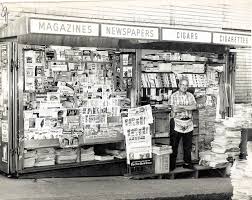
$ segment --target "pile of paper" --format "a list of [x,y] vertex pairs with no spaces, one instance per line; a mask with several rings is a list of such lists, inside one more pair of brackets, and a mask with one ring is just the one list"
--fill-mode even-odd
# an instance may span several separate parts
[[126,158],[126,151],[124,150],[117,150],[105,149],[106,154],[113,156],[114,156],[114,158],[122,159]]
[[56,163],[59,164],[68,163],[72,163],[77,161],[77,150],[72,148],[67,148],[63,149],[60,149],[56,151]]
[[233,195],[232,199],[235,200],[248,200],[252,198],[252,142],[250,141],[248,142],[247,143],[247,154],[248,152],[247,160],[239,160],[235,161],[233,166],[231,169],[231,181],[233,188]]
[[239,145],[241,141],[241,128],[237,122],[234,118],[229,118],[224,120],[220,120],[220,121],[215,123],[215,127],[216,131],[215,133],[214,140],[211,145],[212,145],[212,150],[213,152],[222,153],[227,153],[231,156],[239,155],[240,149],[239,150]]
[[200,152],[199,155],[200,156],[200,160],[199,164],[205,166],[215,167],[219,167],[225,165],[227,162],[227,156],[228,158],[227,154],[223,153],[214,153],[211,151],[206,151],[204,152]]
[[113,160],[114,158],[114,156],[108,155],[95,155],[95,160],[102,161]]
[[227,158],[230,157],[236,158],[240,153],[240,149],[239,147],[241,140],[241,130],[234,118],[228,118],[230,119],[226,119],[220,120],[214,124],[215,128],[214,136],[214,140],[211,143],[211,150],[209,151],[201,152],[200,155],[200,163],[204,165],[208,165],[212,167],[216,167],[220,165],[222,165],[228,162]]
[[81,148],[81,161],[88,161],[95,160],[95,158],[94,147],[91,147],[87,149]]
[[24,168],[33,167],[35,166],[36,152],[35,150],[30,150],[28,151],[24,151],[24,157],[23,166]]
[[55,165],[55,149],[53,148],[42,148],[35,150],[37,151],[36,155],[35,166],[42,166]]

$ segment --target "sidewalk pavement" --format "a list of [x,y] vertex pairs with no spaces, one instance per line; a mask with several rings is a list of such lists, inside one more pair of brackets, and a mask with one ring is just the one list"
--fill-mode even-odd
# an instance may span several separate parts
[[[182,200],[185,195],[193,196],[212,195],[226,195],[230,198],[232,194],[232,188],[230,178],[210,178],[188,179],[157,179],[133,180],[126,177],[105,177],[61,178],[37,179],[11,179],[4,176],[0,175],[0,200],[78,200],[121,199],[171,199]],[[186,199],[196,199],[191,197]],[[199,198],[204,200],[207,198]]]

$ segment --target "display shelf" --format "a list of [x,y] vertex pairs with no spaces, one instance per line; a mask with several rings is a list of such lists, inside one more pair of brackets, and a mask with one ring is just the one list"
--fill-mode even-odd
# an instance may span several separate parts
[[[170,136],[153,136],[152,139],[161,139],[168,138],[169,140]],[[197,133],[192,135],[194,136],[193,137],[199,136],[199,134]]]
[[205,63],[208,65],[220,65],[221,64],[222,65],[227,63],[223,62],[209,62],[209,61]]
[[189,61],[175,60],[162,60],[154,59],[156,60],[152,59],[148,59],[142,58],[141,61],[151,61],[156,62],[171,63],[177,63],[175,64],[182,63],[195,63],[200,64],[198,63],[203,64],[208,62],[206,61]]
[[71,163],[57,164],[48,166],[34,167],[28,168],[24,168],[21,173],[27,173],[43,171],[53,170],[58,169],[62,169],[78,167],[85,166],[99,165],[111,163],[120,163],[125,162],[126,164],[126,159],[113,159],[115,160],[100,161],[94,160],[90,161],[86,161]]
[[82,61],[77,61],[63,60],[45,60],[48,62],[55,62],[70,63],[112,63],[112,61],[86,61],[80,60]]
[[[172,74],[176,74],[173,72],[169,72],[155,71],[148,71],[142,70],[142,73],[163,73]],[[187,72],[184,72],[179,74],[205,74],[205,72],[203,73]]]
[[96,145],[100,144],[104,144],[117,143],[122,142],[125,140],[123,139],[119,139],[115,140],[108,141],[94,142],[88,142],[80,144],[79,147],[84,146]]
[[31,150],[41,148],[53,148],[60,147],[60,144],[58,139],[42,139],[40,140],[30,140],[24,141],[24,148],[27,149]]
[[[143,88],[157,88],[157,89],[161,88],[165,88],[178,89],[178,87],[140,87]],[[189,88],[208,88],[206,87],[190,87],[189,85]]]
[[31,150],[43,148],[58,148],[62,149],[71,148],[76,148],[85,146],[89,146],[101,144],[105,144],[116,143],[122,142],[125,140],[123,139],[119,139],[115,140],[107,141],[96,142],[92,142],[82,143],[78,145],[61,147],[60,146],[59,144],[55,144],[45,145],[42,140],[42,144],[36,142],[36,144],[25,143],[24,148],[28,150]]
[[112,63],[112,61],[81,61],[84,63],[107,63],[105,64],[109,63]]
[[178,87],[140,87],[143,88],[169,88],[176,89]]

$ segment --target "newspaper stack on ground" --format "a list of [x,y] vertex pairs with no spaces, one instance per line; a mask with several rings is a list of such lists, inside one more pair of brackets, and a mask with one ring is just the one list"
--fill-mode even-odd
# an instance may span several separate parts
[[233,188],[233,195],[232,199],[235,200],[250,200],[252,197],[252,142],[250,141],[248,142],[247,143],[247,154],[248,152],[247,160],[239,160],[235,161],[233,166],[231,169],[231,180]]
[[227,119],[220,120],[217,122],[216,120],[215,127],[214,139],[211,143],[211,150],[209,151],[201,152],[200,155],[200,164],[203,165],[213,167],[217,167],[223,165],[228,162],[227,158],[230,157],[234,158],[235,157],[239,156],[240,150],[239,146],[241,141],[241,128],[238,123],[237,123],[235,118],[229,118]]

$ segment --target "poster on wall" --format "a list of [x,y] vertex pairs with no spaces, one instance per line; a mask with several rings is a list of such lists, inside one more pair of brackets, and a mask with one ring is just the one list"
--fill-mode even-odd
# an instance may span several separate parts
[[8,137],[9,139],[8,134],[8,125],[7,121],[2,121],[2,142],[4,142],[8,143]]

